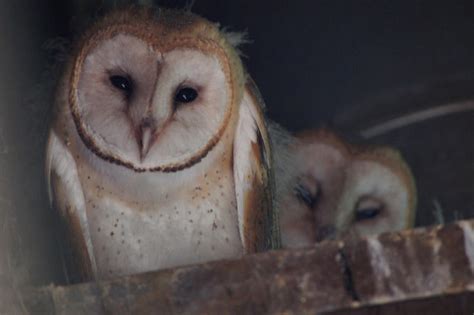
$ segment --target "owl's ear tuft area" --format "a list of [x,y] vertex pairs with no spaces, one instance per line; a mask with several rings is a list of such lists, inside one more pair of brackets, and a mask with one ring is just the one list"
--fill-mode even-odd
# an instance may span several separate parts
[[223,26],[220,30],[220,31],[222,35],[231,46],[236,50],[237,54],[241,57],[246,57],[246,55],[242,53],[241,46],[243,45],[252,43],[252,41],[248,38],[248,34],[247,31],[237,32],[231,31],[227,28]]
[[191,12],[194,5],[196,1],[197,0],[186,0],[186,2],[183,8],[186,12]]

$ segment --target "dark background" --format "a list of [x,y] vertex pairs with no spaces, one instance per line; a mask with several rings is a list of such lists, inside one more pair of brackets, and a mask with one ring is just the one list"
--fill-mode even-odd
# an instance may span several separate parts
[[[321,122],[331,122],[338,113],[350,106],[392,88],[410,87],[415,84],[458,74],[470,74],[474,68],[474,1],[435,1],[385,0],[332,1],[328,0],[310,1],[259,1],[243,0],[239,1],[195,0],[192,11],[235,31],[246,31],[252,43],[243,46],[245,63],[258,85],[267,103],[271,117],[293,130],[312,127]],[[70,38],[83,16],[90,18],[108,6],[98,0],[46,1],[20,0],[8,3],[2,13],[7,19],[23,20],[23,25],[7,25],[7,42],[14,43],[8,48],[16,52],[11,56],[22,57],[24,70],[38,65],[38,55],[44,55],[41,46],[46,40],[60,36]],[[155,0],[156,3],[169,7],[182,7],[189,1]],[[77,2],[90,9],[84,15],[78,8]]]
[[[471,83],[474,76],[474,1],[464,1],[323,0],[315,1],[238,1],[196,0],[193,11],[234,31],[247,31],[251,43],[243,46],[245,65],[261,90],[271,118],[293,131],[324,125],[334,126],[357,138],[360,130],[373,123],[421,108],[470,97],[474,94]],[[30,282],[40,284],[62,280],[60,263],[53,238],[52,217],[47,205],[42,170],[49,106],[43,94],[52,78],[50,70],[53,53],[45,48],[48,40],[59,37],[70,39],[85,19],[93,17],[108,7],[100,1],[67,1],[1,0],[0,13],[0,244],[0,260],[0,278],[19,284]],[[472,112],[440,119],[405,128],[370,140],[374,143],[388,143],[400,149],[413,168],[421,196],[418,224],[436,223],[432,212],[435,199],[444,209],[447,222],[474,210],[474,147],[472,143],[474,117]],[[182,7],[187,1],[156,1],[167,6]]]

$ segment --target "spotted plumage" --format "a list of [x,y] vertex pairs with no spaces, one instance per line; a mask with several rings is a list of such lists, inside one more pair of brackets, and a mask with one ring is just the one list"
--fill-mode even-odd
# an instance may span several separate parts
[[254,84],[245,72],[233,42],[214,24],[189,12],[132,7],[111,13],[94,24],[78,41],[66,67],[57,90],[55,111],[47,148],[46,175],[53,205],[60,215],[69,273],[73,281],[103,278],[225,258],[235,258],[245,254],[277,247],[279,243],[277,220],[272,208],[271,155],[263,113],[263,103]]

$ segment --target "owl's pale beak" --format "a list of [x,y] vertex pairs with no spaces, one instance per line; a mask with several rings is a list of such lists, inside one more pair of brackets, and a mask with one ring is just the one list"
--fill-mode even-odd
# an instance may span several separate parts
[[154,122],[149,120],[144,120],[140,125],[138,135],[138,141],[140,152],[140,158],[142,162],[150,150],[150,149],[155,140],[156,130]]

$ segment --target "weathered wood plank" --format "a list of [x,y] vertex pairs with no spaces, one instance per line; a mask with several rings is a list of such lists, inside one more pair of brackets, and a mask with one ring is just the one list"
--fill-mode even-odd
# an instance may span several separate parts
[[450,295],[450,294],[421,299],[416,299],[406,300],[394,303],[386,303],[379,305],[345,309],[332,312],[322,313],[325,315],[406,315],[418,314],[437,315],[472,315],[474,312],[474,292],[468,292],[466,293],[462,293]]
[[70,314],[185,314],[203,313],[210,314],[296,314],[332,312],[336,314],[400,314],[425,313],[436,314],[438,306],[446,304],[456,315],[471,311],[474,291],[474,221],[463,221],[445,226],[425,228],[382,235],[366,239],[325,242],[306,249],[277,251],[248,256],[238,260],[229,260],[123,277],[115,280],[81,284],[67,287],[53,286],[25,291],[24,296],[26,307],[31,313]]

